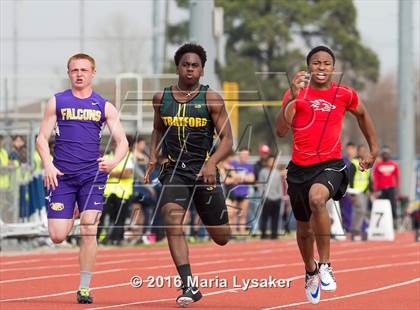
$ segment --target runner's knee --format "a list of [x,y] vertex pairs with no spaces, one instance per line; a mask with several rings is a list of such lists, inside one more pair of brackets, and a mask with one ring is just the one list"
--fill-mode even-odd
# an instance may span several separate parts
[[212,237],[213,241],[218,245],[222,246],[226,245],[229,241],[230,236],[219,236],[215,237]]
[[80,232],[82,236],[83,237],[87,237],[91,236],[96,238],[97,229],[97,225],[87,224],[81,224],[80,227]]
[[318,193],[314,193],[309,195],[309,202],[312,213],[316,213],[321,211],[322,208],[324,208],[326,203],[324,198],[322,194]]
[[67,238],[67,234],[60,232],[50,231],[49,236],[50,234],[50,239],[51,239],[53,243],[57,244],[61,243]]

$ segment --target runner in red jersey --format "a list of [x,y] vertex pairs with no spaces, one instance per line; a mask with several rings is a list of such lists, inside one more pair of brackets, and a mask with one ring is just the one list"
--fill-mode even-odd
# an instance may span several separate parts
[[[293,78],[290,89],[284,95],[282,107],[276,122],[277,133],[281,137],[285,136],[291,127],[293,132],[293,144],[292,159],[288,167],[287,179],[288,185],[288,192],[297,224],[297,242],[306,268],[305,285],[306,296],[310,303],[318,303],[320,299],[320,289],[333,292],[336,288],[336,282],[330,265],[330,220],[326,205],[329,199],[339,200],[344,194],[348,183],[347,168],[341,157],[341,136],[343,118],[346,111],[350,111],[357,119],[359,125],[370,147],[370,154],[361,160],[358,168],[362,171],[371,168],[376,158],[378,150],[373,123],[363,104],[359,101],[357,93],[352,88],[331,82],[334,71],[335,55],[331,50],[324,46],[319,46],[312,49],[307,56],[308,72],[302,71],[297,73]],[[314,259],[314,241],[316,241],[319,257],[319,264]]]
[[[293,134],[293,148],[292,159],[293,163],[302,166],[308,166],[334,159],[341,159],[341,135],[342,123],[345,111],[354,111],[357,107],[359,102],[357,93],[352,88],[344,86],[331,82],[329,88],[320,90],[307,86],[304,87],[297,97],[295,107],[297,112],[292,122]],[[290,88],[284,95],[283,102],[288,102],[290,97]]]
[[375,196],[381,199],[388,199],[391,204],[394,223],[394,229],[397,229],[397,222],[398,218],[397,209],[397,197],[399,196],[400,180],[400,175],[398,163],[392,160],[391,159],[391,151],[389,147],[384,147],[381,151],[381,159],[378,161],[373,170],[373,181]]

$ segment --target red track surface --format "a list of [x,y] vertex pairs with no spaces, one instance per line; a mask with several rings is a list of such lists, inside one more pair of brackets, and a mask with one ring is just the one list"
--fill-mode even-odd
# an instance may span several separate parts
[[[190,305],[191,309],[355,309],[420,309],[420,243],[415,243],[413,234],[398,235],[396,242],[332,242],[332,261],[338,285],[337,291],[332,293],[322,292],[320,304],[314,306],[306,302],[303,286],[303,268],[295,241],[252,241],[240,243],[232,243],[222,247],[211,244],[190,245],[190,255],[193,273],[201,279],[219,279],[219,283],[226,279],[228,288],[214,287],[201,289],[205,296],[200,302]],[[175,299],[179,292],[174,288],[147,288],[147,282],[140,288],[132,288],[129,282],[131,277],[135,275],[141,276],[144,280],[149,276],[160,276],[177,275],[167,248],[108,248],[99,250],[96,271],[91,284],[95,304],[87,305],[79,305],[75,303],[75,289],[79,285],[78,255],[77,251],[53,250],[47,253],[4,256],[0,257],[0,309],[120,309],[124,308],[137,309],[176,309]],[[291,288],[250,288],[246,290],[233,287],[234,275],[239,279],[267,279],[271,276],[277,279],[291,279]]]

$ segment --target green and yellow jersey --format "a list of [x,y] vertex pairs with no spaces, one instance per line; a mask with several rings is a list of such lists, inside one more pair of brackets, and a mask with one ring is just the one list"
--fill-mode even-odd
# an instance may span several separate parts
[[162,122],[164,126],[163,147],[163,152],[168,158],[171,166],[176,166],[177,173],[184,174],[197,174],[206,160],[210,157],[210,152],[212,151],[214,130],[214,125],[209,111],[207,106],[206,97],[208,86],[201,85],[199,91],[193,98],[186,102],[178,102],[174,96],[171,88],[165,88],[160,107],[160,114]]

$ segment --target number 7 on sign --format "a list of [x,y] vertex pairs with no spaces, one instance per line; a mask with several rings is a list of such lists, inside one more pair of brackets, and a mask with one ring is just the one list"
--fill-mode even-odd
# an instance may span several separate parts
[[378,228],[380,226],[380,222],[384,214],[384,212],[375,212],[376,215],[379,215],[376,223],[376,227]]

